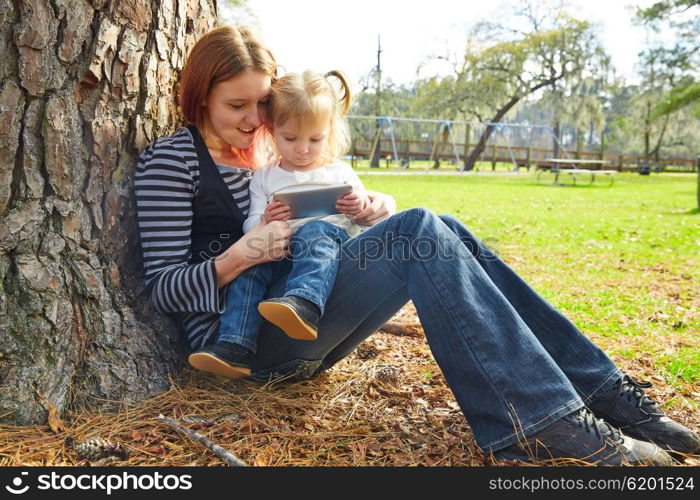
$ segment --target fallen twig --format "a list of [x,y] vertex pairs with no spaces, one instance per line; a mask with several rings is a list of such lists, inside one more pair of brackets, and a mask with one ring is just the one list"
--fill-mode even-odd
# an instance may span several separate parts
[[225,462],[228,466],[247,466],[247,464],[220,446],[212,442],[201,434],[194,431],[176,421],[159,414],[158,420],[185,434],[210,450]]
[[378,329],[385,333],[399,336],[418,337],[423,337],[424,333],[421,324],[417,322],[406,322],[388,321]]

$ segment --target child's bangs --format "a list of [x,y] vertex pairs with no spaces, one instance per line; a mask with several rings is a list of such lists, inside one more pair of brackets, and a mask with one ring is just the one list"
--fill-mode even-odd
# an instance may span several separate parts
[[331,120],[334,111],[333,102],[323,96],[309,99],[305,98],[299,99],[290,99],[285,102],[278,102],[274,114],[274,125],[280,126],[285,125],[291,118],[299,125],[303,124],[308,125],[328,124]]

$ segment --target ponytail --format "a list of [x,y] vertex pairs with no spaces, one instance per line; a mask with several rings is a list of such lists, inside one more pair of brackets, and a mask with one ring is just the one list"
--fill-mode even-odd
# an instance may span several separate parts
[[345,116],[345,115],[350,107],[351,101],[351,96],[350,87],[348,83],[347,78],[341,71],[337,70],[332,70],[323,75],[328,79],[329,77],[333,77],[339,81],[343,92],[342,96],[338,100],[341,105],[340,112],[341,116]]

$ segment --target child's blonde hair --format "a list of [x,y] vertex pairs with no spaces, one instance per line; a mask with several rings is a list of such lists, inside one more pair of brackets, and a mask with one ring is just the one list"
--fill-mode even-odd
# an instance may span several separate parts
[[[271,130],[278,126],[282,126],[290,119],[298,120],[300,123],[330,120],[326,151],[320,160],[327,162],[340,158],[350,149],[350,133],[344,117],[350,105],[351,93],[346,77],[342,72],[335,70],[322,74],[307,70],[302,73],[289,73],[274,81],[272,85],[268,111],[268,126]],[[339,82],[342,95],[334,88],[331,78]]]

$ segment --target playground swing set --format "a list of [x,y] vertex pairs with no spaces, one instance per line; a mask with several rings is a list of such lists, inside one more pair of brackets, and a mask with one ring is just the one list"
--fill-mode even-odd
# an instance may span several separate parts
[[[388,135],[390,139],[393,153],[391,160],[397,163],[397,168],[409,168],[411,160],[409,154],[401,158],[398,152],[394,125],[394,121],[410,122],[415,123],[437,123],[437,128],[428,161],[434,163],[433,169],[439,167],[438,151],[440,144],[446,142],[451,139],[455,160],[458,165],[460,158],[456,143],[453,134],[451,134],[452,124],[449,120],[432,120],[422,119],[400,118],[384,116],[377,116],[376,121],[377,126],[372,144],[370,157],[373,157],[376,153],[383,135]],[[351,116],[351,118],[371,118],[369,117]]]
[[[538,182],[556,185],[582,185],[599,184],[612,185],[617,170],[603,170],[602,166],[609,162],[602,160],[571,158],[551,127],[544,125],[505,123],[490,123],[483,125],[460,121],[392,117],[388,116],[371,116],[349,115],[350,123],[359,136],[367,138],[372,137],[366,156],[374,160],[374,165],[378,166],[382,142],[389,141],[391,148],[391,153],[385,157],[387,168],[392,162],[397,169],[408,169],[412,160],[427,160],[431,167],[423,168],[426,172],[431,169],[439,168],[441,159],[447,158],[444,152],[449,143],[452,150],[452,163],[458,166],[467,154],[471,132],[481,126],[491,127],[492,163],[494,170],[496,163],[496,142],[500,137],[500,142],[505,143],[508,154],[507,162],[512,163],[514,172],[518,172],[522,166],[529,170],[532,164],[536,165],[536,178]],[[555,141],[558,145],[563,157],[534,159],[531,155],[531,147],[512,147],[515,133],[520,141],[529,144],[546,141]],[[464,128],[465,135],[464,150],[461,158],[455,131],[459,127]],[[526,158],[518,158],[513,149],[527,150]],[[353,161],[359,151],[355,143],[353,149]],[[411,140],[417,133],[420,137],[420,141]],[[596,166],[596,169],[581,168],[588,165]],[[370,136],[369,131],[374,127],[374,133]],[[404,134],[410,139],[401,139]],[[595,182],[602,179],[608,182]]]

